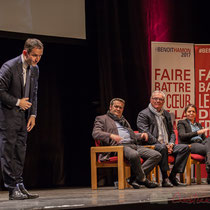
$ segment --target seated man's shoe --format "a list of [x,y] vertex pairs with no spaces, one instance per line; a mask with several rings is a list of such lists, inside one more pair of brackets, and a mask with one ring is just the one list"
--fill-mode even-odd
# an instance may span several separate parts
[[149,181],[150,180],[146,179],[143,181],[138,181],[139,186],[140,185],[143,185],[148,188],[155,188],[159,186],[157,183]]
[[140,185],[134,180],[132,180],[129,178],[125,180],[129,183],[127,184],[131,185],[134,189],[139,189],[140,187]]
[[162,187],[173,187],[173,185],[170,181],[169,178],[165,178],[167,179],[163,179],[162,183]]
[[25,188],[23,183],[19,183],[21,184],[17,184],[18,189],[22,192],[22,194],[26,195],[27,197],[27,199],[34,199],[39,197],[39,195],[37,194],[32,194],[28,192]]
[[175,186],[181,187],[188,186],[184,183],[181,183],[176,177],[174,178],[173,179],[169,177],[170,182]]
[[22,193],[19,189],[20,188],[15,187],[14,189],[10,189],[9,192],[9,200],[22,200],[27,199],[27,196]]

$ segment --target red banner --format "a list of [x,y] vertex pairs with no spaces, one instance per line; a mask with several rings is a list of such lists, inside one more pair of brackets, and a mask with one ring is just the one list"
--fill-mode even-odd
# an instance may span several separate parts
[[[184,113],[184,109],[187,104],[191,103],[195,103],[197,110],[197,122],[200,122],[204,128],[210,128],[210,44],[200,45],[185,43],[152,42],[152,91],[156,90],[160,90],[166,93],[166,98],[165,109],[169,110],[172,115],[174,113],[176,121],[185,118]],[[207,177],[204,163],[202,166],[202,177]],[[205,134],[210,137],[210,130]]]
[[[201,123],[204,128],[206,128],[210,127],[210,61],[210,45],[195,45],[195,104],[197,108],[197,121]],[[201,174],[202,178],[207,176],[205,168],[205,167],[204,163],[201,167]],[[210,132],[209,131],[205,134],[210,137]]]
[[194,97],[195,96],[194,89],[195,91],[194,82],[194,44],[188,43],[159,42],[152,42],[152,92],[155,90],[159,90],[163,91],[166,95],[165,109],[168,110],[175,119],[174,124],[174,129],[176,126],[176,122],[179,120],[184,118],[184,109],[187,104],[195,102]]
[[[210,45],[195,45],[195,96],[195,103],[198,110],[197,116],[198,116],[197,120],[201,123],[204,128],[209,128],[210,126]],[[210,133],[208,130],[207,137],[208,135],[209,137]]]

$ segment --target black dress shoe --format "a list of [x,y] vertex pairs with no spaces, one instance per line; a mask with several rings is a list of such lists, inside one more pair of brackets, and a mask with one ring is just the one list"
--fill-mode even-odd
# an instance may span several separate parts
[[188,186],[184,183],[181,183],[176,177],[172,179],[169,177],[170,182],[175,186],[181,187]]
[[140,186],[135,180],[131,180],[129,177],[126,181],[127,181],[129,185],[130,185],[135,189],[139,189],[140,187]]
[[15,187],[17,188],[11,189],[9,191],[9,200],[22,200],[27,199],[27,196],[22,193],[19,189],[20,188]]
[[159,186],[157,183],[149,181],[148,179],[145,179],[145,181],[138,181],[139,186],[140,185],[143,185],[148,188],[155,188]]
[[39,195],[37,194],[32,194],[28,192],[25,188],[23,183],[19,183],[21,184],[17,184],[17,186],[22,193],[23,194],[27,196],[27,199],[34,199],[39,197]]
[[167,179],[163,179],[162,183],[162,187],[173,187],[173,185],[170,181],[169,178],[165,178]]

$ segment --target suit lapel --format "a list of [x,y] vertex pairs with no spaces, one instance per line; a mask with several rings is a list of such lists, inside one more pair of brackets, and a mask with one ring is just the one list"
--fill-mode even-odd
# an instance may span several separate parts
[[113,133],[118,135],[118,131],[115,121],[112,119],[107,115],[106,115],[108,119],[109,124],[108,122],[107,125],[107,129],[110,131],[111,128],[112,132],[115,132]]
[[192,132],[192,129],[187,119],[185,119],[185,124],[187,132]]
[[19,80],[20,80],[21,94],[23,97],[24,93],[24,87],[23,76],[23,72],[22,65],[21,56],[17,65]]

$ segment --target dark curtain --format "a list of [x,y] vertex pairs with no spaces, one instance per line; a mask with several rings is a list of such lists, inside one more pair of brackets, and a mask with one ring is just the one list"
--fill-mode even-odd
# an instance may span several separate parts
[[99,80],[98,80],[100,88],[100,109],[101,113],[105,113],[108,108],[110,100],[115,97],[123,97],[126,101],[126,105],[125,114],[130,121],[134,122],[138,111],[147,105],[150,92],[150,82],[147,56],[148,52],[146,38],[144,31],[144,23],[138,14],[141,10],[141,4],[134,5],[134,1],[117,0],[109,1],[104,0],[100,1],[95,1],[87,1],[95,6],[95,19],[97,38],[98,61],[99,65]]

